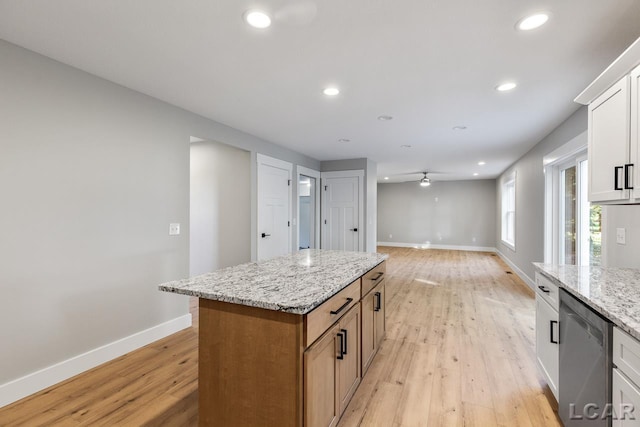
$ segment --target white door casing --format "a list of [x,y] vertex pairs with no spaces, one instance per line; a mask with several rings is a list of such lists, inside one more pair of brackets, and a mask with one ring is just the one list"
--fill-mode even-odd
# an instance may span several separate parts
[[257,155],[257,261],[263,260],[286,254],[291,252],[291,193],[292,164],[287,162],[260,154]]
[[322,237],[322,249],[354,251],[361,251],[364,247],[364,222],[363,213],[364,209],[363,192],[364,171],[360,170],[349,171],[323,172],[321,182],[322,200],[321,204],[322,216]]

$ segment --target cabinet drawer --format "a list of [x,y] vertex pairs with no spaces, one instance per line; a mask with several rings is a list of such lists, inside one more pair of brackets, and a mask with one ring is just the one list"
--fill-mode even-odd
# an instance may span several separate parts
[[541,297],[551,305],[551,307],[557,311],[559,311],[559,287],[545,276],[539,273],[536,273],[536,294]]
[[362,296],[364,297],[369,292],[383,280],[386,273],[386,261],[383,262],[365,274],[362,278]]
[[360,279],[358,279],[316,308],[305,316],[305,347],[309,346],[327,330],[332,325],[337,321],[355,305],[360,301],[361,285]]
[[640,342],[628,334],[617,327],[613,327],[613,362],[631,381],[640,386]]

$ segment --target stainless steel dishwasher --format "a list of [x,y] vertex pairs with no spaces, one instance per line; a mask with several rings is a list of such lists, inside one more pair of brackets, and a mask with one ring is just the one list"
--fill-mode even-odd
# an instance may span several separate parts
[[558,383],[559,399],[559,415],[565,427],[589,426],[590,427],[611,426],[611,418],[607,413],[611,406],[612,344],[612,324],[562,288],[560,294],[559,329],[559,379]]

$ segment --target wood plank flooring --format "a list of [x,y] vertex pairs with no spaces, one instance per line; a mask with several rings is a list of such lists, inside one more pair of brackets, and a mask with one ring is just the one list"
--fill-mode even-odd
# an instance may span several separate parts
[[[380,247],[379,251],[391,254],[387,269],[387,336],[340,423],[340,427],[365,426],[561,426],[547,398],[548,389],[537,372],[535,362],[534,293],[496,256],[484,253]],[[0,426],[197,426],[197,326],[180,332],[6,407],[0,410]],[[197,302],[191,308],[197,317]]]

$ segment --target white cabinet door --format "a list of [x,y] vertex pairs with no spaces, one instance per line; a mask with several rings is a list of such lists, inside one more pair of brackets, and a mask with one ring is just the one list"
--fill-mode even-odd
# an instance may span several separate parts
[[558,322],[559,316],[557,311],[543,299],[539,296],[536,296],[536,354],[538,366],[540,370],[557,400],[558,398],[558,380],[559,358],[559,348],[558,341],[559,333]]
[[640,65],[632,71],[630,76],[631,82],[631,161],[633,164],[633,179],[632,186],[634,187],[633,192],[633,198],[636,202],[640,201]]
[[630,152],[630,120],[629,77],[625,77],[617,83],[589,105],[588,114],[588,136],[589,140],[588,155],[590,176],[589,183],[589,202],[611,202],[629,199],[629,190],[625,188],[625,166],[629,164]]
[[614,368],[612,378],[612,392],[613,418],[612,427],[640,427],[640,390],[620,372],[620,370]]

